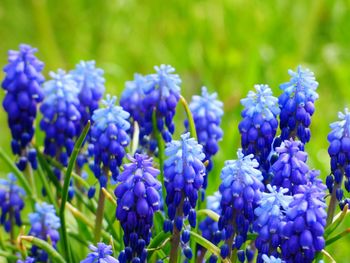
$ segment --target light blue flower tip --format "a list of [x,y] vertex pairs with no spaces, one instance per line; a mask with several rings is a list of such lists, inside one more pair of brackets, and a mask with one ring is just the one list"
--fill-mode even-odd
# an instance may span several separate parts
[[264,84],[255,85],[256,92],[253,91],[249,91],[247,98],[241,99],[241,103],[244,107],[244,114],[252,118],[253,118],[255,114],[260,114],[268,121],[276,117],[280,113],[280,109],[278,105],[278,99],[272,95],[272,91],[269,86]]
[[154,86],[155,86],[160,89],[161,89],[161,93],[163,97],[168,97],[170,93],[173,93],[177,95],[180,93],[181,87],[180,89],[181,80],[178,74],[174,74],[175,70],[172,66],[161,64],[163,65],[153,67],[157,72],[158,73],[149,75],[150,79],[153,79]]
[[130,127],[130,123],[126,120],[128,119],[130,115],[128,112],[124,111],[122,107],[116,105],[117,96],[110,96],[110,94],[107,94],[105,99],[103,101],[102,99],[102,104],[106,107],[95,110],[93,115],[92,118],[95,123],[93,124],[99,129],[104,131],[108,126],[110,124],[114,124],[119,128],[123,129],[124,130],[128,130]]
[[223,113],[223,104],[221,101],[217,100],[217,93],[215,92],[211,94],[209,94],[206,87],[202,87],[202,92],[201,96],[196,95],[192,97],[192,100],[189,106],[191,111],[194,115],[202,117],[206,116],[206,112],[210,112],[214,113],[217,118],[218,118],[222,117]]
[[97,263],[101,262],[108,263],[118,263],[119,261],[112,256],[113,253],[111,245],[107,245],[103,243],[99,243],[98,242],[97,247],[93,245],[89,245],[89,248],[91,251],[85,259],[80,262],[81,263]]
[[207,208],[213,211],[218,213],[220,209],[220,204],[222,196],[220,192],[218,191],[217,190],[214,194],[207,197]]
[[283,263],[286,262],[280,259],[281,258],[276,258],[273,256],[268,257],[265,253],[262,257],[262,258],[264,262],[265,263]]
[[239,149],[237,153],[238,160],[229,160],[225,162],[225,165],[221,172],[221,179],[223,180],[223,184],[227,187],[232,184],[232,182],[236,181],[242,184],[242,186],[247,186],[255,184],[261,185],[263,178],[262,174],[260,170],[258,170],[259,164],[252,154],[244,156],[242,149]]
[[345,107],[344,112],[339,112],[338,115],[339,120],[330,124],[331,129],[332,129],[329,135],[328,136],[329,140],[338,139],[340,139],[344,137],[350,137],[350,113],[347,107],[346,109]]
[[57,217],[55,209],[53,205],[44,202],[42,203],[36,203],[35,206],[35,212],[29,214],[29,220],[31,224],[32,225],[36,223],[44,224],[48,229],[55,229],[55,230],[59,229],[61,225],[60,223],[60,219],[61,218]]
[[304,105],[308,101],[314,102],[318,97],[316,90],[319,84],[317,82],[313,72],[308,69],[304,69],[299,65],[296,72],[292,70],[287,71],[291,77],[290,81],[282,84],[281,83],[280,88],[290,97],[295,96],[298,105]]
[[104,72],[101,68],[97,68],[95,65],[95,61],[91,60],[93,61],[81,61],[76,65],[75,69],[70,72],[70,73],[77,82],[79,87],[79,89],[91,89],[89,90],[97,89],[102,95],[104,92],[105,88],[104,86],[105,80],[103,76]]

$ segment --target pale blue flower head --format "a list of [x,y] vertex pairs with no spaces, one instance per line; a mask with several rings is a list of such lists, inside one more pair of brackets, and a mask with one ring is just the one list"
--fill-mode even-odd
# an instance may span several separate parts
[[26,194],[23,188],[16,185],[17,180],[16,176],[12,173],[9,173],[8,176],[8,180],[2,179],[0,177],[0,189],[4,189],[3,188],[12,193],[15,193],[20,195],[21,196],[25,196]]
[[94,124],[99,130],[103,131],[107,128],[109,124],[115,124],[119,129],[128,130],[130,127],[130,123],[126,120],[128,119],[130,115],[128,112],[124,111],[122,107],[114,105],[116,104],[117,97],[108,95],[107,93],[106,99],[102,100],[102,104],[106,107],[95,110],[93,115],[92,118],[95,124]]
[[151,78],[147,75],[147,76],[140,75],[142,74],[135,73],[134,76],[134,80],[126,82],[125,87],[121,96],[121,101],[130,100],[130,98],[134,97],[135,96],[140,97],[144,96],[145,91],[147,91],[151,88],[152,84]]
[[56,230],[60,228],[60,221],[59,217],[57,217],[55,209],[53,205],[44,202],[40,204],[38,203],[35,204],[35,212],[29,214],[29,220],[32,226],[36,223],[43,223],[46,228],[50,229],[54,229]]
[[64,70],[58,69],[56,73],[54,72],[50,72],[51,80],[46,81],[43,85],[44,94],[45,98],[43,103],[50,105],[57,105],[59,102],[64,101],[70,103],[79,104],[78,93],[79,95],[79,89],[76,82],[71,74],[67,74]]
[[274,97],[271,90],[268,85],[261,84],[259,85],[254,85],[256,92],[250,90],[247,97],[241,100],[241,104],[245,107],[242,113],[243,117],[247,116],[251,118],[254,118],[256,114],[261,114],[264,119],[268,121],[275,118],[280,113],[280,109],[278,105],[278,98]]
[[346,109],[345,107],[344,112],[339,112],[338,115],[339,120],[330,124],[331,129],[332,129],[328,136],[328,140],[331,141],[335,139],[341,139],[344,137],[350,137],[350,113],[347,107]]
[[235,183],[236,186],[240,185],[240,187],[233,187],[232,189],[234,196],[235,194],[239,195],[240,191],[242,191],[244,187],[254,185],[258,185],[257,189],[262,185],[261,181],[264,179],[260,170],[258,170],[259,164],[252,154],[246,156],[242,153],[242,149],[239,149],[237,153],[237,160],[229,160],[225,162],[225,165],[221,172],[222,185],[226,188]]
[[268,257],[265,253],[262,257],[262,258],[264,262],[265,263],[283,263],[286,262],[280,259],[281,258],[276,258],[273,256]]
[[103,243],[98,243],[97,246],[89,245],[89,248],[92,252],[88,254],[88,256],[79,263],[120,263],[117,259],[112,256],[113,254],[112,247],[111,245],[107,245]]
[[79,61],[81,62],[76,65],[75,69],[70,72],[70,73],[76,81],[77,81],[80,92],[82,88],[87,89],[93,90],[97,89],[101,95],[102,94],[103,94],[105,89],[104,82],[105,84],[105,80],[103,76],[104,72],[101,68],[96,68],[95,63],[95,61]]
[[260,225],[264,225],[271,216],[280,218],[287,209],[289,205],[292,201],[294,197],[286,195],[290,189],[280,187],[278,190],[276,186],[266,185],[268,192],[263,193],[258,207],[254,211],[258,219]]
[[177,141],[178,140],[173,140],[166,145],[165,153],[168,158],[165,162],[165,165],[169,165],[175,164],[175,171],[178,173],[182,173],[183,166],[184,168],[187,162],[191,163],[195,161],[195,159],[199,159],[201,162],[205,158],[205,154],[203,152],[203,148],[194,138],[190,138],[190,133],[186,133],[181,135],[181,140]]
[[222,197],[220,192],[218,191],[217,190],[214,194],[207,197],[207,208],[215,212],[218,212],[220,209],[220,205],[221,199]]
[[[154,67],[157,73],[155,74],[150,75],[153,81],[153,84],[155,87],[160,89],[160,93],[162,97],[167,97],[171,94],[169,93],[171,92],[178,95],[179,94],[181,89],[179,85],[181,84],[181,80],[178,74],[174,74],[172,73],[176,71],[175,70],[172,66],[162,64],[162,65]],[[144,91],[148,92],[147,87],[144,87],[147,89]],[[151,86],[148,87],[151,88]]]
[[223,104],[221,101],[217,100],[217,93],[215,92],[211,94],[209,94],[206,87],[202,87],[202,95],[200,96],[196,95],[192,97],[192,100],[189,106],[192,113],[197,116],[204,117],[206,116],[206,112],[210,112],[215,114],[216,118],[221,118],[224,112],[223,111]]
[[309,101],[314,102],[318,97],[316,90],[318,86],[318,82],[317,82],[313,72],[308,69],[304,69],[299,65],[296,72],[289,70],[288,72],[291,77],[290,81],[282,84],[281,83],[280,88],[290,97],[295,97],[297,105],[305,105]]

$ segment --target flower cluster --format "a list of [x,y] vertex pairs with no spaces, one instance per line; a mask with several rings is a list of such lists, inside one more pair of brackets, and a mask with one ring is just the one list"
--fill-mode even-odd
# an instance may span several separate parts
[[273,176],[271,184],[280,187],[287,188],[292,195],[299,191],[300,186],[307,184],[307,179],[306,175],[309,171],[309,167],[306,163],[308,157],[307,153],[303,151],[303,144],[299,141],[293,141],[293,139],[283,141],[281,146],[276,148],[276,152],[280,155],[277,160],[271,167],[271,169]]
[[138,122],[140,126],[140,141],[143,146],[149,145],[150,151],[155,151],[157,146],[153,134],[153,115],[155,110],[157,128],[166,142],[170,142],[175,129],[173,119],[177,103],[180,97],[180,88],[181,80],[177,74],[172,74],[175,70],[174,68],[168,65],[163,65],[159,66],[155,66],[156,73],[143,76],[136,74],[134,81],[127,82],[125,91],[123,92],[121,102],[122,107],[131,114],[132,120]]
[[[207,176],[208,172],[212,170],[212,156],[216,154],[219,149],[218,142],[223,137],[223,132],[220,126],[223,113],[223,103],[217,99],[217,93],[209,94],[206,87],[202,87],[202,92],[201,96],[193,96],[191,102],[189,106],[192,113],[196,128],[196,132],[198,137],[198,141],[203,147],[203,152],[205,153],[205,157],[204,162],[208,160],[208,164],[206,167],[207,172],[204,178],[203,191],[207,188],[207,183],[208,179]],[[188,125],[188,121],[186,119],[185,124],[187,130],[189,129]]]
[[81,125],[80,132],[83,128],[91,118],[93,114],[94,110],[96,110],[105,90],[105,85],[104,87],[105,80],[103,76],[104,70],[95,67],[95,61],[82,61],[76,65],[75,69],[70,72],[73,78],[77,83],[79,91],[78,97],[80,102],[78,107],[81,117]]
[[119,174],[119,168],[125,155],[125,148],[129,143],[130,139],[126,131],[129,129],[130,125],[127,119],[130,115],[120,107],[115,105],[117,97],[107,95],[105,100],[101,101],[105,107],[95,110],[92,119],[95,122],[91,128],[91,144],[89,148],[90,153],[94,156],[94,162],[91,166],[95,176],[99,180],[101,187],[106,187],[108,180],[109,171],[111,172],[113,181],[116,181]]
[[30,46],[22,44],[19,51],[10,50],[8,53],[8,65],[4,67],[5,77],[2,83],[2,87],[7,92],[3,101],[3,106],[8,115],[8,123],[12,136],[11,144],[13,153],[20,157],[16,164],[20,170],[25,170],[28,161],[35,170],[37,166],[36,155],[35,150],[30,148],[30,144],[34,134],[34,122],[37,112],[37,104],[43,100],[43,94],[40,86],[44,80],[42,73],[44,64],[34,56],[38,50]]
[[[54,206],[46,203],[35,203],[35,212],[30,214],[29,215],[29,219],[31,226],[29,234],[30,235],[34,236],[46,241],[49,239],[55,249],[56,245],[59,239],[59,234],[58,230],[60,227],[60,219],[57,217]],[[46,262],[48,259],[48,255],[45,251],[41,249],[36,246],[32,246],[31,251],[31,257],[35,258],[38,262]]]
[[329,192],[336,194],[336,198],[340,201],[343,197],[343,191],[341,187],[345,173],[344,185],[347,192],[350,192],[350,129],[350,113],[346,107],[344,112],[339,112],[338,116],[340,120],[335,122],[330,125],[331,129],[332,129],[328,136],[328,140],[330,144],[328,151],[331,159],[330,163],[331,167],[331,175],[327,176],[326,182]]
[[205,171],[205,167],[202,161],[205,157],[201,146],[195,139],[191,138],[189,133],[185,134],[181,135],[181,140],[179,141],[174,140],[167,144],[165,153],[168,158],[165,162],[164,173],[165,186],[167,191],[166,202],[168,209],[168,215],[171,220],[175,220],[175,227],[179,230],[183,229],[182,228],[184,217],[189,216],[189,222],[193,228],[196,224],[195,208],[197,203],[198,195],[198,191],[203,185]]
[[117,208],[116,215],[124,231],[124,240],[125,250],[120,254],[119,259],[121,263],[128,262],[146,262],[147,256],[146,246],[149,244],[151,236],[151,229],[153,225],[153,216],[155,211],[159,210],[160,204],[160,199],[159,192],[161,188],[161,184],[156,178],[160,171],[154,168],[152,159],[145,155],[136,153],[134,157],[128,156],[130,163],[124,165],[124,171],[118,177],[118,182],[120,182],[115,191],[117,199]]
[[241,149],[237,153],[238,160],[230,160],[225,162],[225,165],[221,172],[221,176],[222,182],[219,188],[220,193],[222,194],[221,204],[221,215],[219,221],[219,229],[221,230],[225,229],[225,245],[222,246],[221,251],[221,255],[225,258],[231,254],[231,248],[240,249],[243,243],[246,241],[248,232],[254,219],[254,211],[261,197],[261,193],[264,189],[264,186],[262,182],[263,178],[261,171],[258,168],[259,164],[251,153],[245,157]]
[[4,226],[6,232],[10,232],[13,227],[13,222],[15,222],[17,226],[22,226],[21,213],[25,205],[23,198],[25,194],[24,190],[20,187],[16,185],[16,177],[12,174],[8,174],[8,180],[0,179],[0,207],[1,209],[0,224]]
[[79,105],[79,100],[78,98],[79,90],[76,83],[71,75],[66,73],[64,70],[59,69],[57,73],[51,72],[50,75],[52,79],[44,83],[44,90],[45,98],[40,108],[43,118],[40,123],[41,129],[45,132],[44,153],[55,158],[65,166],[68,164],[68,159],[72,152],[80,123],[81,116],[78,109]]
[[299,138],[301,142],[306,143],[309,141],[311,136],[309,127],[311,123],[311,117],[314,112],[314,103],[318,96],[316,92],[318,86],[318,82],[315,79],[314,73],[308,69],[304,69],[299,65],[296,72],[289,70],[289,74],[291,78],[289,82],[281,84],[280,87],[283,91],[282,95],[279,97],[278,101],[281,109],[280,118],[281,137],[283,141],[290,138]]
[[88,256],[79,263],[120,263],[117,259],[112,256],[113,255],[112,246],[104,244],[105,243],[98,243],[97,246],[89,245],[89,248],[92,252],[88,254]]
[[258,235],[255,241],[255,245],[258,251],[257,263],[261,263],[266,262],[264,255],[267,254],[277,257],[281,257],[278,251],[278,249],[281,243],[280,230],[280,225],[285,216],[285,213],[290,204],[294,197],[286,195],[289,190],[285,188],[281,188],[277,189],[276,186],[267,185],[268,192],[262,193],[262,197],[260,201],[259,206],[254,211],[257,218],[254,223],[253,227],[254,231],[258,233]]
[[275,136],[278,125],[277,116],[280,112],[277,102],[279,100],[273,96],[271,90],[268,85],[255,85],[256,92],[250,91],[248,94],[247,98],[242,99],[241,102],[244,107],[242,114],[243,119],[239,125],[239,130],[241,134],[241,144],[244,155],[253,154],[259,164],[259,168],[262,172],[264,179],[268,179],[268,174],[270,166],[270,163],[268,158],[271,151],[271,146]]
[[282,240],[281,249],[281,258],[288,262],[311,262],[314,260],[316,253],[322,250],[325,246],[324,231],[326,223],[326,204],[324,199],[326,187],[318,180],[317,175],[319,173],[312,172],[309,182],[301,187],[299,193],[293,195],[293,200],[290,204],[286,212],[286,218],[280,227]]

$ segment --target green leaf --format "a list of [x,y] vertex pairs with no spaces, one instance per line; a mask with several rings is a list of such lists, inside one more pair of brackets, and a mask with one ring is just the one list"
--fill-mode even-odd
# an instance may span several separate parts
[[209,209],[202,209],[197,211],[197,215],[198,217],[204,215],[208,216],[208,217],[217,222],[219,221],[219,217],[220,217],[218,214],[213,211]]
[[23,241],[23,240],[26,241],[30,242],[40,248],[46,251],[53,262],[62,263],[66,263],[66,261],[64,259],[50,244],[43,240],[32,236],[20,236],[20,240]]
[[77,141],[73,149],[72,155],[71,155],[65,175],[64,179],[64,183],[62,191],[61,205],[60,210],[60,214],[59,214],[61,222],[61,236],[64,250],[68,259],[68,262],[73,262],[67,237],[67,233],[65,217],[65,208],[68,197],[68,191],[71,175],[76,162],[76,160],[81,148],[86,137],[90,127],[90,121],[89,121],[82,132]]
[[23,188],[27,194],[30,199],[32,207],[33,208],[34,208],[36,200],[36,198],[33,194],[32,189],[29,184],[27,180],[24,176],[23,174],[17,167],[11,159],[4,151],[1,147],[0,150],[0,157],[7,165],[17,178],[20,184]]
[[40,162],[37,170],[39,177],[42,183],[44,188],[46,189],[46,193],[50,203],[53,204],[57,212],[59,211],[58,206],[58,205],[55,198],[54,199],[52,191],[46,177],[43,172],[42,167],[41,169]]
[[184,108],[188,119],[189,129],[191,136],[197,140],[197,136],[196,129],[192,113],[191,112],[188,104],[184,97],[180,95],[180,101]]
[[47,158],[51,158],[42,153],[39,148],[36,148],[37,152],[37,155],[40,166],[42,167],[48,176],[49,180],[53,183],[55,187],[57,192],[60,193],[62,192],[62,187],[56,176],[54,174],[50,165],[48,164],[47,159]]
[[160,256],[162,258],[166,257],[166,254],[161,250],[163,249],[159,248],[165,240],[171,236],[171,234],[170,233],[160,232],[160,233],[153,238],[152,238],[150,243],[147,249],[148,251],[148,258],[149,262],[155,252],[157,252],[162,251]]
[[333,219],[332,223],[327,226],[325,232],[325,238],[326,238],[337,229],[337,228],[343,221],[346,215],[350,212],[349,209],[348,204],[346,204],[341,212],[338,213]]
[[198,234],[192,231],[190,231],[191,239],[192,239],[198,244],[202,246],[215,255],[219,258],[221,258],[221,260],[223,262],[229,263],[230,261],[227,259],[222,259],[220,253],[220,249],[212,243]]

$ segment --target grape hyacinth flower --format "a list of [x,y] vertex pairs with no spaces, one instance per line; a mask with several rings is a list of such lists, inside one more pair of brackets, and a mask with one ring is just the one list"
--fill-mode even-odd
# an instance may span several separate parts
[[317,252],[321,251],[325,247],[324,230],[326,223],[326,219],[327,215],[326,211],[325,194],[326,186],[318,180],[314,178],[315,174],[311,174],[312,179],[307,184],[302,186],[299,193],[293,195],[293,199],[286,212],[286,219],[280,227],[282,240],[281,251],[281,258],[287,262],[303,262],[307,263],[313,261]]
[[115,194],[117,198],[117,205],[116,217],[120,222],[124,232],[123,241],[124,239],[125,250],[121,252],[119,259],[121,263],[132,262],[146,262],[147,256],[147,252],[146,248],[150,241],[151,235],[151,229],[153,225],[153,216],[155,212],[159,210],[160,202],[160,197],[159,192],[161,188],[161,184],[156,178],[160,171],[153,167],[152,159],[145,155],[136,153],[134,157],[128,155],[129,163],[124,165],[124,171],[118,177],[118,182],[120,182],[115,190]]
[[6,232],[11,232],[14,226],[14,222],[18,226],[22,225],[21,215],[20,215],[25,205],[23,198],[25,195],[25,191],[20,187],[16,185],[17,178],[11,173],[8,176],[8,180],[2,179],[0,177],[0,207],[1,209],[0,224],[4,226]]
[[17,262],[15,263],[35,263],[35,259],[31,257],[28,257],[24,260],[17,260]]
[[281,109],[280,118],[281,139],[284,140],[291,138],[299,138],[299,140],[305,144],[309,141],[311,136],[309,127],[311,123],[311,117],[314,112],[314,103],[317,98],[318,100],[318,95],[316,91],[318,84],[313,73],[308,69],[304,69],[299,65],[296,72],[289,70],[288,72],[291,77],[289,82],[281,84],[280,87],[283,91],[278,100]]
[[105,80],[103,76],[104,72],[103,70],[95,67],[95,61],[82,61],[78,64],[77,64],[75,69],[70,72],[74,79],[77,83],[79,91],[78,97],[80,102],[79,107],[79,111],[81,115],[81,123],[80,132],[84,128],[88,121],[91,120],[93,113],[98,107],[105,90]]
[[[56,245],[59,239],[59,234],[58,230],[60,227],[60,221],[59,217],[57,217],[54,206],[50,204],[44,202],[40,204],[38,203],[35,204],[35,212],[30,214],[29,215],[29,219],[31,227],[29,235],[34,236],[43,240],[48,241],[49,237],[53,247],[56,248]],[[46,262],[48,259],[48,255],[45,251],[40,249],[36,246],[32,246],[31,251],[31,255],[29,255],[39,261]]]
[[[331,174],[327,178],[326,182],[329,192],[335,194],[338,201],[341,201],[343,198],[343,191],[341,188],[342,182],[344,181],[344,185],[347,192],[350,192],[350,128],[350,114],[349,109],[345,108],[344,112],[339,112],[338,115],[339,121],[333,122],[330,126],[332,130],[331,131],[328,136],[328,140],[330,144],[328,150],[331,160],[330,164],[331,168]],[[345,174],[345,179],[343,181],[344,176]]]
[[307,153],[303,151],[303,144],[299,141],[293,141],[293,139],[285,140],[281,145],[281,146],[276,148],[276,152],[280,155],[277,160],[271,167],[271,169],[273,176],[271,184],[277,186],[277,188],[281,187],[289,189],[289,194],[293,195],[299,191],[300,186],[307,184],[307,175],[309,171],[309,167],[306,163],[308,157]]
[[280,259],[281,258],[276,258],[273,256],[268,257],[265,253],[262,257],[263,263],[284,263],[286,262]]
[[293,197],[285,194],[290,190],[280,187],[278,190],[276,186],[266,185],[268,192],[263,193],[258,207],[254,211],[257,218],[254,223],[253,227],[254,231],[258,233],[257,237],[255,241],[255,245],[258,251],[257,263],[262,263],[267,261],[264,258],[264,254],[268,254],[276,257],[280,257],[278,250],[281,244],[280,231],[279,227],[285,216],[285,213],[290,204],[293,199]]
[[111,97],[108,93],[105,100],[101,100],[104,107],[96,110],[95,109],[92,119],[94,123],[91,128],[91,144],[89,148],[94,157],[94,162],[91,166],[95,176],[99,181],[101,187],[106,187],[108,180],[109,171],[110,172],[114,181],[116,181],[119,174],[119,168],[125,155],[125,148],[129,143],[130,139],[126,131],[131,127],[128,121],[129,113],[125,111],[119,106],[115,106],[117,98],[115,96]]
[[[207,176],[208,172],[212,170],[212,162],[211,157],[216,154],[219,148],[218,141],[223,137],[223,132],[220,126],[223,113],[223,103],[217,99],[217,93],[209,94],[206,87],[202,87],[202,96],[193,96],[192,100],[189,106],[192,113],[196,128],[196,132],[198,137],[198,141],[203,147],[203,151],[205,155],[204,162],[208,160],[208,164],[206,167],[207,172],[204,178],[203,189],[203,193],[202,198],[204,198],[204,191],[207,187]],[[186,119],[185,124],[188,131],[188,122]]]
[[45,98],[40,108],[43,115],[43,118],[40,123],[40,127],[45,133],[45,146],[44,153],[56,159],[65,166],[67,166],[69,158],[72,152],[74,145],[74,141],[77,135],[77,131],[79,128],[81,116],[78,109],[79,105],[79,100],[78,98],[79,90],[76,83],[71,75],[66,73],[63,69],[59,69],[57,73],[51,72],[50,75],[52,79],[44,83],[44,90]]
[[243,154],[242,149],[239,149],[237,153],[238,160],[230,160],[225,162],[225,165],[221,172],[221,176],[222,182],[219,188],[220,193],[222,194],[221,204],[221,215],[218,223],[219,227],[219,230],[225,230],[225,242],[226,244],[221,247],[221,256],[225,258],[231,255],[231,249],[235,249],[239,250],[244,242],[246,241],[248,232],[250,229],[254,219],[254,211],[261,197],[261,193],[264,189],[264,186],[262,182],[263,178],[261,171],[258,169],[259,165],[252,154],[246,155]]
[[241,114],[243,118],[239,125],[239,130],[241,134],[241,142],[243,153],[246,155],[253,154],[255,159],[259,162],[259,167],[265,180],[269,179],[268,174],[270,166],[270,163],[268,158],[271,151],[271,146],[275,136],[278,125],[277,116],[280,112],[278,105],[278,99],[272,95],[272,91],[268,85],[262,85],[255,85],[256,92],[249,91],[247,98],[242,99],[241,104],[245,107]]
[[82,263],[120,263],[117,259],[112,256],[113,254],[112,247],[111,245],[107,245],[103,243],[98,243],[97,246],[89,245],[89,248],[92,252],[89,253],[86,258],[79,262]]
[[44,63],[37,59],[34,55],[38,50],[28,45],[22,44],[19,51],[10,50],[8,53],[8,64],[4,67],[5,77],[2,83],[2,88],[7,92],[3,101],[3,106],[8,115],[8,123],[11,131],[12,137],[11,145],[12,151],[19,159],[16,164],[19,169],[24,171],[29,161],[33,169],[37,169],[36,151],[30,146],[34,133],[34,122],[37,112],[37,104],[43,100],[43,94],[41,90],[41,85],[44,81],[44,76],[41,74],[44,67]]
[[[206,156],[203,152],[203,148],[194,138],[190,138],[190,133],[181,134],[181,141],[174,140],[167,144],[165,151],[167,158],[164,164],[164,181],[167,195],[165,200],[168,207],[168,216],[170,220],[165,220],[164,227],[165,232],[172,231],[174,236],[172,243],[171,253],[176,258],[175,252],[177,251],[180,239],[180,233],[184,225],[184,221],[187,217],[191,227],[195,227],[196,223],[196,213],[195,209],[198,197],[198,191],[202,188],[204,179],[205,167],[202,161]],[[184,250],[185,255],[189,260],[193,252],[190,253],[189,247],[185,247]]]
[[[156,73],[148,76],[150,82],[144,88],[144,92],[145,96],[143,100],[143,106],[145,113],[143,121],[140,125],[140,127],[144,127],[143,133],[139,136],[148,136],[152,134],[153,130],[153,125],[152,121],[153,111],[156,110],[157,127],[161,134],[165,142],[170,142],[175,129],[173,118],[175,114],[175,110],[180,97],[180,90],[181,78],[176,74],[172,74],[175,70],[174,68],[168,65],[160,65],[159,67],[155,66]],[[153,146],[150,150],[155,150]],[[154,143],[151,142],[151,147]]]

